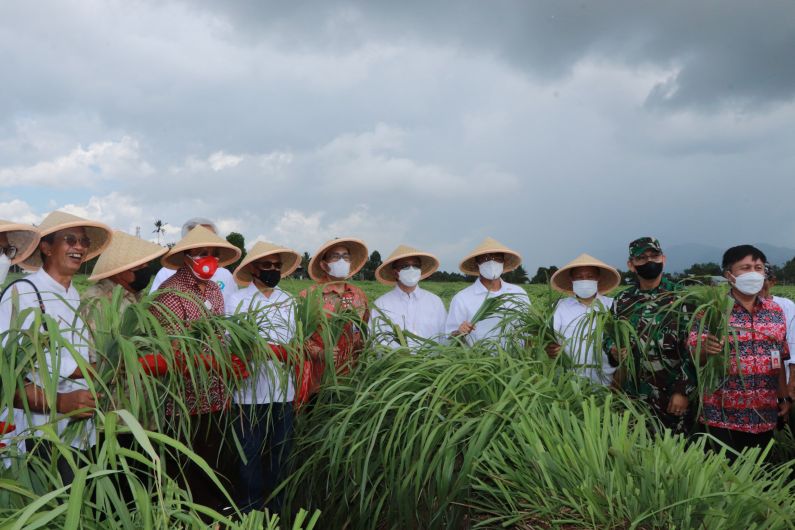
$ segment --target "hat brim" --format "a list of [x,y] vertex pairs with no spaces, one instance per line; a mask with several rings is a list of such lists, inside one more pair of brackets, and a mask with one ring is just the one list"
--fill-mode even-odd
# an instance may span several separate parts
[[163,248],[159,251],[153,252],[149,255],[133,261],[128,264],[116,268],[109,271],[91,275],[88,279],[93,282],[108,278],[125,271],[130,270],[150,262],[161,257],[168,252],[168,248]]
[[325,272],[320,265],[323,255],[331,248],[342,245],[348,247],[351,254],[351,266],[349,278],[353,276],[363,268],[369,258],[368,249],[364,242],[358,239],[350,238],[340,238],[328,242],[321,246],[310,260],[308,267],[308,273],[310,278],[317,282],[326,282],[331,280]]
[[480,274],[478,266],[476,262],[477,257],[485,254],[502,253],[505,257],[503,268],[503,274],[513,271],[521,265],[522,259],[520,255],[516,252],[505,248],[494,248],[490,249],[480,249],[476,252],[469,255],[460,263],[459,269],[465,274],[471,276],[479,276]]
[[300,266],[301,260],[301,256],[297,252],[284,248],[279,248],[253,256],[249,253],[244,260],[235,270],[233,274],[234,279],[240,284],[247,285],[253,281],[252,269],[252,265],[261,259],[275,255],[280,255],[282,261],[281,278],[289,277]]
[[25,260],[37,249],[40,238],[40,234],[38,230],[31,225],[27,225],[16,223],[8,223],[2,222],[0,225],[0,233],[4,233],[8,239],[9,243],[17,248],[17,252],[13,260],[11,260],[11,265],[17,265]]
[[600,273],[597,289],[599,294],[605,294],[610,292],[620,285],[621,281],[621,277],[617,270],[605,265],[601,263],[589,263],[585,262],[568,265],[556,271],[550,280],[551,285],[553,289],[569,295],[573,295],[573,282],[570,276],[571,270],[582,267],[593,267],[599,269]]
[[234,262],[241,256],[242,252],[236,247],[230,244],[229,247],[214,243],[202,242],[181,247],[179,251],[166,254],[161,260],[161,264],[165,267],[172,270],[177,270],[184,266],[184,257],[186,251],[201,248],[211,248],[219,250],[219,260],[218,267],[224,267]]
[[[67,222],[49,228],[40,232],[40,239],[63,230],[71,228],[83,228],[91,241],[91,245],[88,250],[83,260],[83,263],[87,262],[101,254],[110,243],[112,239],[112,231],[108,226],[102,223],[84,220]],[[21,267],[27,270],[32,271],[38,270],[43,264],[41,258],[40,252],[34,251],[23,261],[19,263]]]
[[402,259],[413,257],[419,258],[421,273],[420,280],[424,280],[435,272],[439,268],[440,264],[439,260],[431,254],[420,252],[415,252],[393,257],[383,262],[375,271],[375,279],[380,283],[386,285],[395,285],[397,282],[396,273],[391,267],[392,264]]

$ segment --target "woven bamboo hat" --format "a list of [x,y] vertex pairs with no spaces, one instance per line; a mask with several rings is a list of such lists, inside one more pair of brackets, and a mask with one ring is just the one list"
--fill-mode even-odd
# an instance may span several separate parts
[[161,258],[161,264],[168,269],[176,270],[182,267],[184,262],[183,258],[185,251],[200,248],[209,247],[219,249],[219,268],[228,265],[236,261],[241,255],[241,250],[203,226],[199,225],[195,227],[172,248],[165,256]]
[[311,259],[308,268],[308,273],[311,279],[320,282],[327,280],[327,275],[320,266],[321,259],[328,250],[335,246],[342,245],[347,246],[351,255],[351,266],[349,278],[361,270],[366,263],[369,256],[367,247],[363,241],[353,238],[339,238],[328,241],[322,245]]
[[[47,216],[37,228],[41,238],[65,229],[79,227],[83,228],[91,241],[91,244],[84,258],[84,262],[94,258],[102,252],[109,244],[112,238],[112,230],[105,224],[89,220],[61,211],[54,211]],[[33,252],[19,265],[28,270],[38,270],[42,265],[41,256],[39,252]]]
[[120,231],[114,231],[111,243],[100,256],[89,279],[91,281],[98,281],[147,263],[162,256],[168,252],[167,248]]
[[570,277],[570,271],[575,268],[582,267],[594,267],[600,269],[600,276],[598,282],[598,293],[603,294],[609,292],[616,288],[621,282],[621,277],[619,273],[616,269],[593,257],[584,253],[554,273],[550,280],[552,287],[558,291],[572,295],[573,293],[572,281]]
[[30,256],[36,249],[40,239],[39,231],[31,225],[19,224],[4,220],[0,220],[0,232],[5,233],[10,245],[17,247],[17,254],[11,262],[12,265],[18,264]]
[[392,264],[401,259],[411,257],[416,257],[420,260],[421,280],[426,278],[438,269],[440,264],[438,259],[430,253],[423,252],[411,247],[405,245],[401,245],[375,270],[375,277],[378,282],[387,285],[395,285],[397,282],[394,272],[391,268]]
[[300,253],[282,246],[266,242],[258,241],[247,254],[245,258],[236,269],[233,274],[236,281],[243,284],[247,284],[251,283],[253,279],[250,265],[254,262],[266,257],[278,254],[282,262],[281,277],[286,277],[293,273],[299,266],[301,261]]
[[474,276],[479,276],[479,270],[475,260],[479,256],[484,254],[501,253],[505,255],[504,267],[503,272],[506,273],[515,269],[522,263],[522,258],[520,254],[510,249],[501,243],[492,238],[487,237],[479,246],[463,259],[459,266],[460,270],[467,275]]

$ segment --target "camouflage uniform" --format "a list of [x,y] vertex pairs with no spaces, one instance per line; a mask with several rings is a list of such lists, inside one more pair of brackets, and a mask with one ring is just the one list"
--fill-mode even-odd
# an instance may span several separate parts
[[[671,396],[676,393],[692,398],[696,390],[695,369],[689,352],[687,322],[681,310],[674,312],[665,311],[676,299],[676,285],[664,278],[660,285],[653,289],[644,291],[636,284],[619,294],[614,303],[613,309],[616,315],[629,321],[637,332],[640,341],[632,347],[632,373],[627,373],[623,386],[624,391],[645,401],[664,426],[675,432],[684,432],[692,426],[696,401],[691,398],[687,413],[680,417],[666,412]],[[630,257],[636,257],[650,249],[660,251],[658,242],[651,238],[642,238],[630,244]],[[618,360],[611,354],[611,364],[618,366]]]

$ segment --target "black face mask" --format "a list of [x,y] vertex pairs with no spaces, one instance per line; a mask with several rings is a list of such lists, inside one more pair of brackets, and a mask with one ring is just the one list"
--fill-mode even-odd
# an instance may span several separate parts
[[642,278],[647,280],[651,280],[656,278],[662,273],[663,267],[663,263],[651,262],[651,261],[639,266],[635,266],[636,271],[638,275]]
[[147,268],[140,269],[133,272],[135,277],[133,281],[129,285],[132,290],[137,293],[141,291],[146,288],[149,284],[152,274],[151,270],[147,266]]
[[262,270],[258,272],[257,279],[269,288],[273,288],[277,286],[280,280],[281,276],[281,271],[273,269],[267,270]]

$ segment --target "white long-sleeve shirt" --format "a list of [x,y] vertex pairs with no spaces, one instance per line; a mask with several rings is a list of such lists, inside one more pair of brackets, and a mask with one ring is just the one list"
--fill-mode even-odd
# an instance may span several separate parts
[[[394,289],[379,297],[374,303],[375,309],[372,314],[373,329],[379,334],[379,341],[387,346],[398,347],[398,343],[387,336],[390,327],[385,321],[385,317],[401,329],[409,332],[425,339],[440,340],[445,336],[445,325],[447,314],[442,300],[436,295],[417,286],[412,292],[406,293],[396,285]],[[408,341],[413,345],[413,341]]]
[[[231,304],[227,306],[227,314],[252,311],[258,312],[261,319],[260,334],[267,342],[277,344],[286,344],[294,335],[293,300],[291,296],[277,287],[273,289],[271,296],[267,298],[253,283],[248,287],[237,291],[230,299]],[[235,394],[234,401],[239,404],[251,405],[293,401],[295,393],[293,375],[286,365],[277,361],[268,361],[259,366],[253,367],[250,371],[251,375]]]
[[790,352],[790,360],[785,361],[785,372],[788,383],[789,381],[789,377],[790,365],[795,364],[795,302],[794,302],[788,298],[773,296],[771,299],[781,307],[784,313],[786,322],[786,338]]
[[616,369],[610,365],[607,355],[602,352],[600,344],[594,344],[595,339],[593,335],[595,323],[594,321],[589,326],[585,317],[592,311],[608,310],[612,307],[613,299],[599,294],[590,306],[582,303],[575,297],[562,298],[556,306],[553,319],[553,325],[565,355],[569,356],[577,367],[576,371],[581,375],[590,379],[595,383],[609,385]]
[[[445,335],[450,335],[457,330],[461,323],[465,321],[470,321],[486,299],[502,295],[515,295],[518,302],[530,304],[529,296],[522,288],[506,282],[502,279],[499,291],[489,291],[478,278],[473,284],[465,288],[455,295],[451,301],[445,327]],[[498,339],[500,316],[496,315],[476,323],[475,328],[467,337],[467,341],[471,344],[482,339]]]
[[[48,371],[57,382],[57,393],[65,393],[88,388],[84,379],[69,379],[78,367],[75,355],[79,355],[87,364],[89,360],[88,338],[88,330],[77,312],[81,297],[73,284],[66,289],[42,268],[26,277],[38,288],[44,303],[46,314],[58,322],[61,335],[71,346],[71,350],[65,347],[53,352],[48,352],[46,359]],[[6,294],[0,304],[0,329],[8,329],[11,321],[13,291],[18,292],[19,311],[31,308],[38,308],[39,304],[35,291],[29,284],[23,282],[15,284]],[[96,436],[93,420],[75,420],[79,432],[68,440],[64,438],[66,428],[70,422],[70,418],[57,421],[57,433],[75,448],[86,449],[96,443]],[[50,422],[50,414],[31,413],[28,425],[33,428]],[[40,373],[38,369],[28,374],[28,378],[38,386],[42,386]],[[34,319],[31,314],[22,325],[23,329],[29,327]]]

